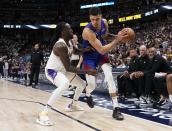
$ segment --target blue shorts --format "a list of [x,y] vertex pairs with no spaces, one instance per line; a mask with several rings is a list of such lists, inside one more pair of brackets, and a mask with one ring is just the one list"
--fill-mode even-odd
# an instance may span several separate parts
[[98,66],[99,64],[100,66],[106,63],[109,63],[109,58],[105,55],[101,55],[96,59],[84,59],[83,64],[83,69],[87,70],[92,69],[96,69]]

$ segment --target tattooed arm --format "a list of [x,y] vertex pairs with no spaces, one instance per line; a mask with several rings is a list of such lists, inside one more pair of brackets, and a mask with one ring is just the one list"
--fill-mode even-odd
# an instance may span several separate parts
[[86,48],[80,48],[80,49],[75,47],[74,45],[73,50],[73,54],[77,54],[81,55],[86,52],[90,52],[96,50],[94,48],[90,46]]
[[104,35],[103,34],[102,38],[107,41],[113,41],[116,37],[116,35],[109,33],[108,33]]
[[70,63],[70,60],[68,54],[68,50],[65,44],[66,43],[59,42],[61,43],[56,43],[53,48],[53,53],[57,56],[59,56],[66,70],[66,71],[75,73],[80,74],[85,74],[94,75],[96,74],[96,70],[82,70],[72,66]]

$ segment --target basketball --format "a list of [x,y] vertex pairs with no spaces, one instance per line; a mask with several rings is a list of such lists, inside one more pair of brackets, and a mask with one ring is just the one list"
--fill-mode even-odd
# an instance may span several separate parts
[[123,28],[122,31],[126,31],[128,36],[126,39],[127,43],[128,41],[129,43],[134,41],[135,39],[135,33],[133,29],[129,28]]

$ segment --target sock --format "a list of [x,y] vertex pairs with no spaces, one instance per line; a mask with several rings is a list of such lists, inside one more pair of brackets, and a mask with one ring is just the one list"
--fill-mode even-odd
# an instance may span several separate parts
[[51,106],[47,104],[42,111],[41,114],[44,115],[48,113],[49,108],[51,108]]
[[172,103],[172,94],[169,95],[169,99]]
[[89,97],[92,95],[90,93],[86,93],[86,96]]
[[76,100],[72,100],[72,105],[76,105],[78,101]]
[[118,100],[117,101],[117,96],[113,97],[112,96],[113,108],[114,109],[117,107],[119,107]]

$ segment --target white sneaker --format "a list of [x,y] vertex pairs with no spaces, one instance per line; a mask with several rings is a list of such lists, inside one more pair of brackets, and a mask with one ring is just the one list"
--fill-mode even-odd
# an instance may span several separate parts
[[46,112],[41,112],[40,114],[39,112],[38,118],[36,120],[37,123],[43,126],[52,126],[53,124],[50,120],[48,116],[48,113]]
[[85,110],[84,109],[76,104],[74,104],[72,103],[68,105],[67,110],[69,112],[81,111]]

